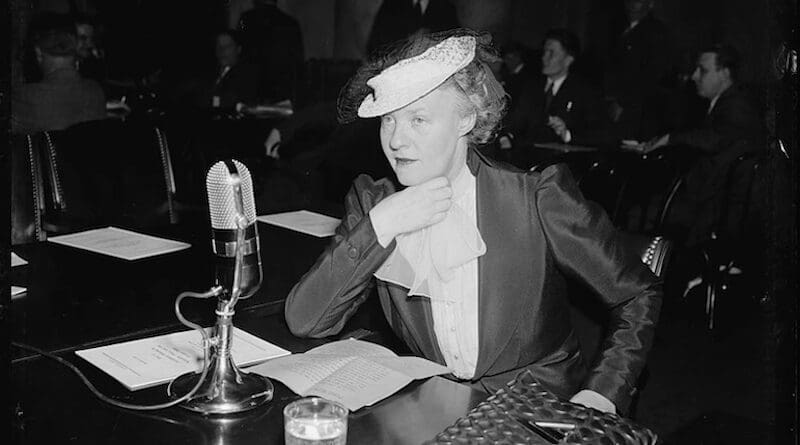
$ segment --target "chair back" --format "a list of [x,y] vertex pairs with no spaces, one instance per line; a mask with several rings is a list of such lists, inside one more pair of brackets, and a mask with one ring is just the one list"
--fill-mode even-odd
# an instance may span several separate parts
[[44,142],[44,133],[28,135],[13,135],[11,149],[11,179],[10,183],[11,193],[11,244],[15,245],[45,240],[46,236],[42,223],[46,206],[46,194],[40,147]]
[[620,236],[622,241],[633,249],[637,254],[645,265],[658,277],[663,277],[673,249],[673,242],[660,235],[653,236],[627,232],[621,232]]
[[144,123],[105,120],[79,124],[62,131],[49,133],[51,143],[46,146],[49,177],[50,182],[60,195],[60,201],[53,201],[54,207],[45,224],[51,232],[67,232],[102,225],[119,225],[130,228],[139,228],[177,223],[174,207],[175,183],[166,137],[160,129]]
[[598,158],[591,163],[579,180],[579,187],[586,198],[599,204],[607,213],[609,217],[615,225],[619,223],[619,216],[622,197],[626,189],[629,178],[629,167],[627,163],[619,159],[607,158]]
[[655,236],[650,238],[649,242],[641,253],[641,258],[644,264],[649,267],[654,274],[659,277],[663,277],[667,265],[669,261],[672,250],[672,243],[661,236]]
[[676,195],[683,186],[686,171],[690,168],[700,155],[697,150],[686,147],[676,147],[648,154],[631,162],[627,172],[629,180],[622,195],[619,200],[619,227],[627,231],[637,233],[665,233],[664,223],[675,202]]

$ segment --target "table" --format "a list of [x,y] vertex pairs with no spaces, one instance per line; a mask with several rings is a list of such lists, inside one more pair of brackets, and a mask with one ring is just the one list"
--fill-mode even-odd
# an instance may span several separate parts
[[[213,279],[213,262],[207,237],[202,230],[172,237],[193,243],[192,249],[131,263],[48,243],[31,244],[14,249],[30,262],[12,273],[13,284],[28,284],[28,295],[11,303],[11,339],[49,350],[77,365],[104,394],[134,403],[158,403],[166,400],[166,385],[130,393],[116,381],[73,354],[75,350],[183,329],[171,311],[175,296],[182,290],[205,290]],[[300,397],[275,380],[274,400],[249,412],[215,418],[204,417],[178,407],[154,412],[137,412],[118,409],[96,399],[71,371],[56,362],[12,348],[11,392],[16,414],[13,423],[13,443],[216,444],[283,444],[283,406]],[[431,438],[482,401],[487,394],[438,376],[427,380],[414,382],[388,399],[350,414],[348,438],[350,444],[418,443]],[[234,325],[296,353],[323,344],[326,340],[299,339],[289,333],[282,314],[283,299],[291,286],[308,268],[328,241],[259,223],[264,284],[256,295],[237,304]],[[365,305],[344,329],[365,328],[380,334],[386,325],[382,317],[374,317],[378,307]],[[213,302],[199,301],[193,306],[187,303],[186,314],[210,322]],[[176,236],[180,229],[172,228]]]
[[[162,228],[150,233],[192,244],[190,249],[144,260],[130,262],[47,242],[16,246],[13,250],[29,261],[28,265],[13,269],[11,276],[12,284],[26,286],[28,290],[26,295],[12,303],[10,312],[12,339],[54,352],[161,333],[181,327],[173,312],[174,300],[180,292],[189,290],[201,292],[211,288],[214,280],[214,256],[211,251],[210,228],[195,224]],[[259,223],[263,278],[262,286],[256,294],[236,305],[238,310],[251,310],[266,314],[282,312],[283,300],[293,285],[312,264],[329,240],[309,236]],[[213,302],[189,299],[184,305],[187,315],[211,322]],[[27,354],[14,349],[12,359],[23,358]]]

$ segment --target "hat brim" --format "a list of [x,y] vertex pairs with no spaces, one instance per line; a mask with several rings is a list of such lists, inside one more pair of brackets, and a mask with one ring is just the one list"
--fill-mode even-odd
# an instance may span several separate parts
[[[430,57],[428,51],[419,56],[409,59],[405,59],[385,69],[381,73],[367,81],[367,85],[373,88],[373,92],[364,98],[358,109],[358,116],[362,118],[370,118],[384,115],[404,107],[425,96],[440,86],[454,74],[465,67],[473,60],[475,52],[475,41],[473,37],[449,39],[442,44],[449,44],[451,40],[455,42],[451,47],[459,44],[463,45],[455,55],[450,56],[444,60],[440,57]],[[436,48],[429,48],[430,52]]]
[[453,73],[442,73],[440,75],[410,84],[403,88],[401,94],[393,95],[383,95],[377,99],[374,92],[366,97],[362,102],[358,110],[358,116],[364,118],[368,118],[381,116],[402,108],[412,103],[433,91],[444,83]]

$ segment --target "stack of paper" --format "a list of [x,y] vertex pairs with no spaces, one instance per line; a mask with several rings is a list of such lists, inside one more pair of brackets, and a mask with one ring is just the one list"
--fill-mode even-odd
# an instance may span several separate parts
[[[76,351],[76,354],[99,368],[117,380],[131,390],[137,390],[165,383],[185,373],[202,371],[203,356],[202,337],[199,332],[191,330],[176,333],[122,343],[90,349]],[[232,342],[232,356],[236,365],[243,366],[290,354],[288,351],[235,327]]]
[[259,216],[257,219],[263,222],[307,234],[319,237],[325,237],[333,235],[341,220],[305,210],[290,212]]
[[269,361],[253,367],[248,370],[280,381],[301,396],[320,396],[340,403],[352,411],[371,405],[389,396],[412,381],[450,372],[446,367],[419,357],[399,357],[388,349],[371,343],[353,339],[349,339],[326,344],[308,351],[304,354],[297,354]]
[[189,248],[191,244],[156,237],[114,227],[97,229],[49,238],[48,241],[81,249],[128,260],[135,260],[182,250]]

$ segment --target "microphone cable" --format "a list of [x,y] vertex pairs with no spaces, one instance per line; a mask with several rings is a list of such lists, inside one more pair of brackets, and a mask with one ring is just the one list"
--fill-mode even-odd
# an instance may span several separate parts
[[177,317],[181,323],[201,333],[203,340],[203,370],[196,384],[187,394],[169,402],[151,405],[145,405],[123,402],[112,398],[100,392],[74,364],[56,355],[30,345],[12,341],[11,345],[24,350],[30,351],[59,363],[74,372],[94,395],[101,400],[111,405],[125,409],[143,411],[149,411],[170,408],[190,399],[195,395],[204,381],[208,371],[208,352],[211,341],[205,329],[201,326],[186,319],[180,311],[180,302],[187,297],[205,299],[218,296],[223,290],[221,286],[216,286],[206,292],[200,293],[187,291],[180,294],[176,299],[174,306]]

